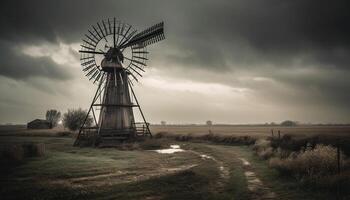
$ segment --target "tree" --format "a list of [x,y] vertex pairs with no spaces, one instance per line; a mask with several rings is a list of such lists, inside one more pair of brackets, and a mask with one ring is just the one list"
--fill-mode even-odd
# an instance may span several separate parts
[[297,122],[289,120],[286,120],[280,123],[282,124],[280,125],[285,126],[296,126],[297,124]]
[[209,121],[206,121],[206,125],[211,126],[213,125],[211,124],[213,124],[211,120],[207,120]]
[[[63,126],[73,131],[75,131],[79,129],[82,126],[87,115],[87,111],[80,108],[78,109],[68,109],[67,113],[64,113],[63,120]],[[86,126],[91,126],[93,120],[91,116],[88,116],[85,123]]]
[[54,109],[50,109],[52,110],[47,110],[46,115],[46,120],[50,122],[51,124],[51,128],[56,127],[60,118],[61,118],[61,113],[58,111]]

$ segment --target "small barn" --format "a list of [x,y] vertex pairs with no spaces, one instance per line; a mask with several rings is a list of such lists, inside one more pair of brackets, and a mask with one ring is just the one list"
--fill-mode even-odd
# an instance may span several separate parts
[[52,128],[52,124],[49,121],[41,119],[36,119],[32,121],[27,123],[27,129],[50,129]]

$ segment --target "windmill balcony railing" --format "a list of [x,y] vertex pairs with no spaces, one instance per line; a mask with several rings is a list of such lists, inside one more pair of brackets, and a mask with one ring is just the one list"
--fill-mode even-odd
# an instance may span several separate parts
[[87,126],[83,127],[82,126],[80,134],[80,138],[88,139],[90,138],[94,138],[96,136],[98,129],[98,127],[97,126],[89,127],[85,127]]
[[134,124],[137,136],[138,135],[144,135],[149,133],[149,123],[139,122],[138,122],[134,123]]

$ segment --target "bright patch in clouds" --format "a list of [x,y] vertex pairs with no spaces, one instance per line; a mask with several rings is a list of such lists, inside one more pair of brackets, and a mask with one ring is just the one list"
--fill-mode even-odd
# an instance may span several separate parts
[[55,62],[60,65],[66,65],[74,67],[80,67],[80,63],[77,52],[78,52],[79,48],[79,44],[78,43],[66,44],[61,42],[58,44],[53,44],[45,43],[38,45],[36,45],[22,46],[21,49],[23,53],[32,57],[49,57]]
[[148,77],[143,79],[142,82],[145,86],[151,87],[163,90],[169,91],[186,92],[199,93],[207,95],[218,95],[218,94],[227,96],[231,94],[242,95],[247,92],[248,92],[248,88],[236,88],[221,84],[217,83],[208,83],[196,82],[188,80],[181,80],[161,77],[153,76],[152,77]]

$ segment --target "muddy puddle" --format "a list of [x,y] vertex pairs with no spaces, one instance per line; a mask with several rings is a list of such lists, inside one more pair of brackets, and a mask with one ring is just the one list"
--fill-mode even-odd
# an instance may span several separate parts
[[186,151],[182,149],[181,150],[180,145],[170,145],[170,148],[166,149],[152,150],[158,153],[165,154],[172,154],[177,152],[181,152]]

